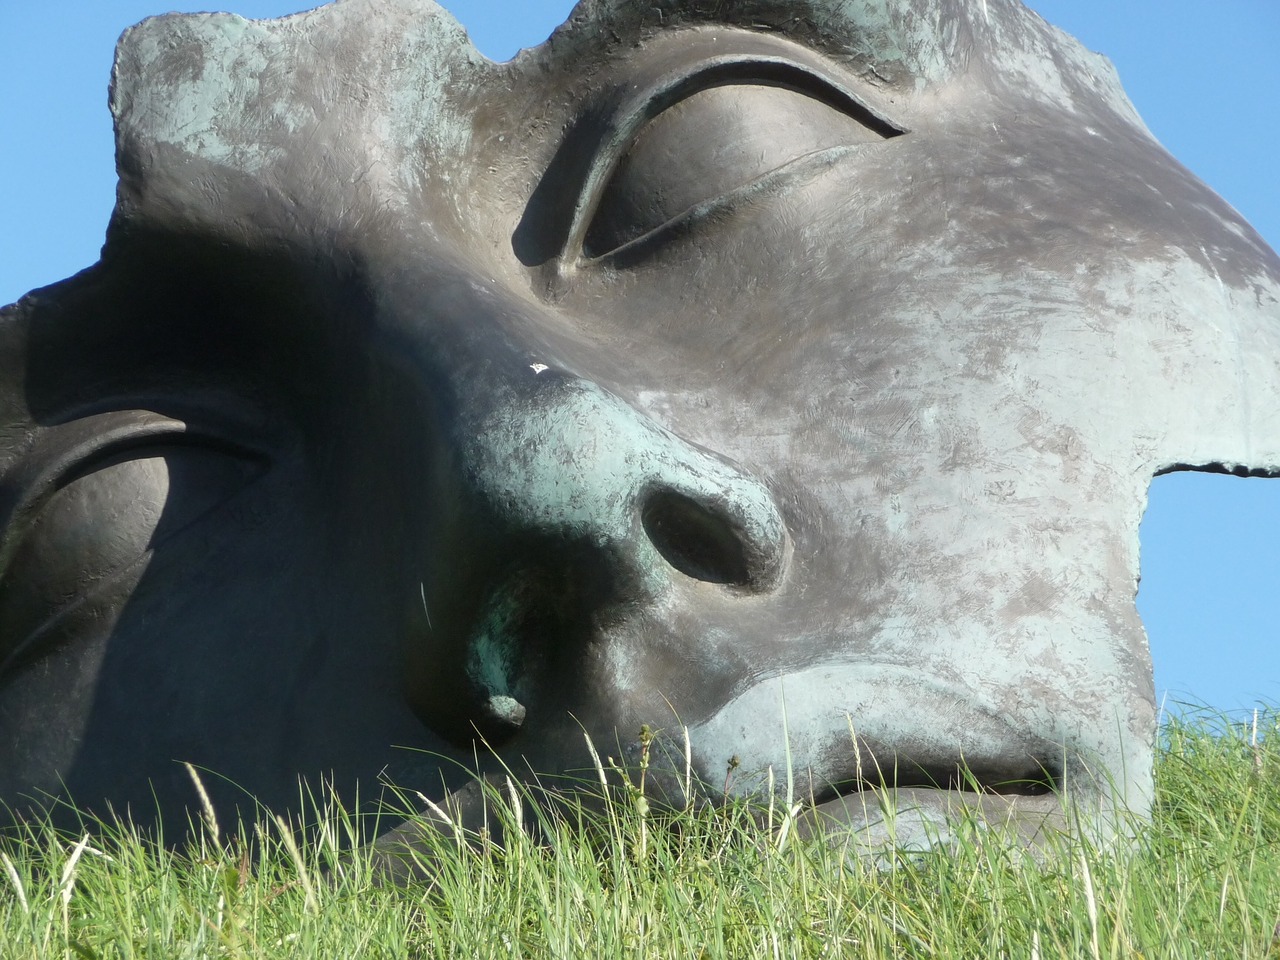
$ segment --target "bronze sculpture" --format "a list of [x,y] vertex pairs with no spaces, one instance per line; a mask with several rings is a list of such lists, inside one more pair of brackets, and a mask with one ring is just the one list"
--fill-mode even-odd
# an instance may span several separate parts
[[[3,483],[6,523],[0,598],[0,799],[67,794],[87,806],[179,817],[194,798],[181,759],[223,774],[215,802],[295,803],[297,776],[329,776],[344,795],[382,775],[448,792],[462,785],[480,739],[513,766],[547,772],[584,765],[581,732],[626,747],[641,724],[690,733],[697,775],[714,784],[736,756],[735,791],[756,792],[791,759],[816,804],[840,816],[862,786],[898,786],[927,810],[992,793],[1033,824],[1065,794],[1093,805],[1149,803],[1153,710],[1148,652],[1135,610],[1137,526],[1150,476],[1174,468],[1277,471],[1276,257],[1243,221],[1150,139],[1106,64],[1011,0],[585,3],[547,44],[503,65],[479,58],[446,13],[425,0],[345,0],[303,15],[257,24],[224,14],[148,20],[122,39],[113,94],[121,188],[102,262],[5,310]],[[665,790],[682,791],[678,746]]]

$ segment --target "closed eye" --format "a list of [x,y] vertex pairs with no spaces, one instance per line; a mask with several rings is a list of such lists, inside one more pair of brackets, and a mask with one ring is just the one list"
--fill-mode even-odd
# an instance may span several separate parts
[[254,482],[268,468],[265,456],[228,436],[191,429],[188,424],[145,411],[126,411],[93,415],[52,428],[0,484],[0,511],[3,515],[3,534],[0,538],[0,677],[17,664],[45,653],[80,621],[82,628],[102,627],[104,613],[94,606],[94,595],[119,592],[118,579],[139,574],[137,568],[163,541],[187,528]]
[[781,172],[802,173],[823,162],[806,163],[806,158],[833,157],[844,150],[879,143],[904,132],[873,112],[830,79],[809,68],[775,57],[758,57],[713,59],[657,88],[635,106],[602,146],[582,186],[569,239],[569,256],[589,261],[606,257],[644,240],[659,239],[676,223],[731,209],[736,201],[782,186]]

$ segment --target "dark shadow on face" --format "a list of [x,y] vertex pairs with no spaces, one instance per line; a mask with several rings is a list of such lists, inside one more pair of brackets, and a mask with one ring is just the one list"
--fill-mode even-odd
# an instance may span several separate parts
[[181,804],[195,799],[180,760],[214,771],[208,782],[217,805],[251,810],[255,800],[283,809],[299,805],[298,777],[330,778],[343,797],[353,800],[357,779],[372,799],[383,769],[411,769],[424,762],[392,744],[428,751],[442,747],[405,706],[400,645],[418,590],[404,556],[432,517],[401,511],[403,475],[432,476],[430,394],[395,397],[395,383],[376,374],[367,341],[369,306],[357,273],[327,262],[319,269],[286,255],[238,252],[193,237],[133,238],[112,260],[46,294],[51,306],[34,311],[21,379],[36,427],[35,459],[51,464],[15,533],[1,609],[9,644],[23,648],[6,666],[2,694],[13,728],[6,786],[58,792],[58,780],[99,814],[96,796],[146,822],[160,801],[170,827],[185,826]]

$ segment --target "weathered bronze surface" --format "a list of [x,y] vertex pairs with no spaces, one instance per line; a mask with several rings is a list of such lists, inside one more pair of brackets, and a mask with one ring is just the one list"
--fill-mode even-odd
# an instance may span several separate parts
[[1004,801],[1030,832],[1062,793],[1094,810],[1149,804],[1154,712],[1148,645],[1135,609],[1138,525],[1151,476],[1174,468],[1280,471],[1280,260],[1238,215],[1159,147],[1134,112],[1107,63],[1011,0],[586,1],[547,43],[501,65],[479,56],[450,16],[428,0],[344,0],[308,13],[263,23],[220,14],[148,19],[121,39],[112,90],[121,188],[101,262],[4,310],[0,330],[0,798],[20,811],[51,796],[182,827],[196,797],[180,760],[200,766],[219,810],[296,807],[300,775],[369,798],[383,777],[441,797],[465,784],[469,769],[559,772],[586,769],[585,729],[605,753],[633,760],[642,723],[661,730],[651,782],[678,800],[684,790],[683,727],[688,727],[694,779],[744,794],[792,781],[824,811],[864,826],[858,786],[898,786],[930,830],[958,803]]

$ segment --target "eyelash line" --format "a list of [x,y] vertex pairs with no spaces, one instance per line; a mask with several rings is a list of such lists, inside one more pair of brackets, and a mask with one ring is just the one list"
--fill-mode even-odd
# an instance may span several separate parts
[[70,602],[56,611],[7,650],[0,643],[0,682],[4,681],[9,673],[20,666],[37,650],[42,656],[49,651],[41,650],[43,638],[76,617],[89,618],[93,617],[93,604],[96,598],[147,563],[148,555],[144,553],[93,583]]
[[596,257],[580,256],[578,261],[580,266],[593,266],[615,263],[619,260],[643,255],[646,247],[665,238],[671,234],[687,229],[723,210],[730,210],[742,204],[751,202],[756,196],[771,192],[775,187],[816,176],[850,156],[863,153],[879,144],[843,144],[824,148],[798,156],[763,175],[717,196],[694,204],[664,222],[616,248]]

